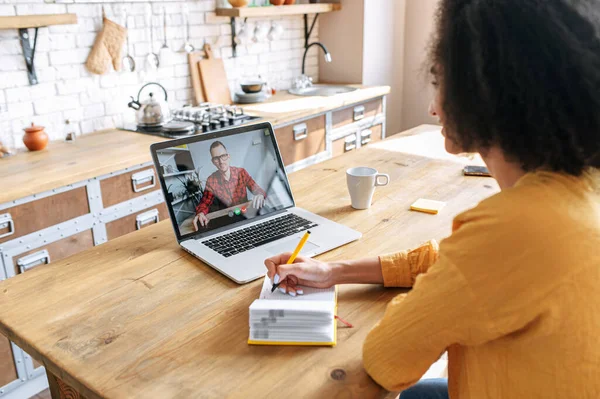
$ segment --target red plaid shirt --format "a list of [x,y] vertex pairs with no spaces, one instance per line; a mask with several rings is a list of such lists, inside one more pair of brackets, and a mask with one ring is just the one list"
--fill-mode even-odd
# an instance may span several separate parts
[[221,172],[217,171],[208,177],[205,189],[200,203],[196,209],[196,214],[202,213],[207,214],[216,196],[223,204],[229,207],[246,202],[248,203],[247,188],[255,195],[261,195],[266,198],[266,193],[252,178],[244,168],[230,167],[230,177],[229,181],[225,180]]

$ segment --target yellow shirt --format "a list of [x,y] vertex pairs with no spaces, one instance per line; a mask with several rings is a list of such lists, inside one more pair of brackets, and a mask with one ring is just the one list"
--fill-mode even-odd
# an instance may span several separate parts
[[586,173],[580,178],[549,172],[528,173],[514,186],[483,201],[473,209],[459,215],[454,219],[452,235],[439,244],[431,242],[415,250],[381,257],[385,286],[414,286],[410,293],[396,297],[388,306],[383,318],[368,335],[363,348],[364,365],[368,373],[381,385],[391,391],[400,391],[417,382],[428,368],[444,351],[448,350],[450,397],[465,399],[508,398],[600,398],[600,198],[597,172]]

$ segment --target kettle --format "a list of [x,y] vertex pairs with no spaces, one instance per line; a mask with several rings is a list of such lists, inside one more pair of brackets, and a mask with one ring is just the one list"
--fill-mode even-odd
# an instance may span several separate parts
[[[152,82],[144,85],[139,91],[136,100],[131,95],[131,100],[128,104],[128,106],[136,111],[136,122],[139,127],[159,127],[171,121],[172,117],[167,101],[168,98],[166,89],[160,84]],[[141,103],[140,100],[140,96],[144,88],[150,85],[155,85],[161,88],[164,93],[164,100],[157,99],[152,92],[149,93],[149,97]]]

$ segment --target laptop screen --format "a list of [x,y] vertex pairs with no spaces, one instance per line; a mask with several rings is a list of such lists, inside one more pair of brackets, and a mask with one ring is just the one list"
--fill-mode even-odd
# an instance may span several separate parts
[[170,206],[181,238],[213,230],[275,212],[293,206],[293,200],[285,172],[280,164],[272,130],[263,126],[258,129],[227,135],[212,135],[199,141],[155,150],[158,167],[167,195],[166,202]]

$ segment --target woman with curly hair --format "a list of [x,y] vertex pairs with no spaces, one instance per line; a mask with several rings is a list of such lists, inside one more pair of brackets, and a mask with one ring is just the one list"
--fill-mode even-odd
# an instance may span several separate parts
[[[399,398],[600,398],[600,182],[600,2],[596,0],[440,0],[436,29],[430,52],[431,71],[436,94],[429,111],[440,119],[448,153],[479,152],[502,191],[454,218],[452,235],[438,245],[433,240],[418,248],[376,258],[326,263],[299,257],[294,264],[285,266],[289,253],[266,260],[269,277],[284,281],[281,286],[293,293],[297,284],[323,287],[346,283],[379,283],[388,286],[413,287],[409,294],[396,297],[389,305],[382,320],[370,331],[363,348],[364,367],[376,382],[391,391],[403,391]],[[448,351],[449,380],[418,380],[444,351]]]

